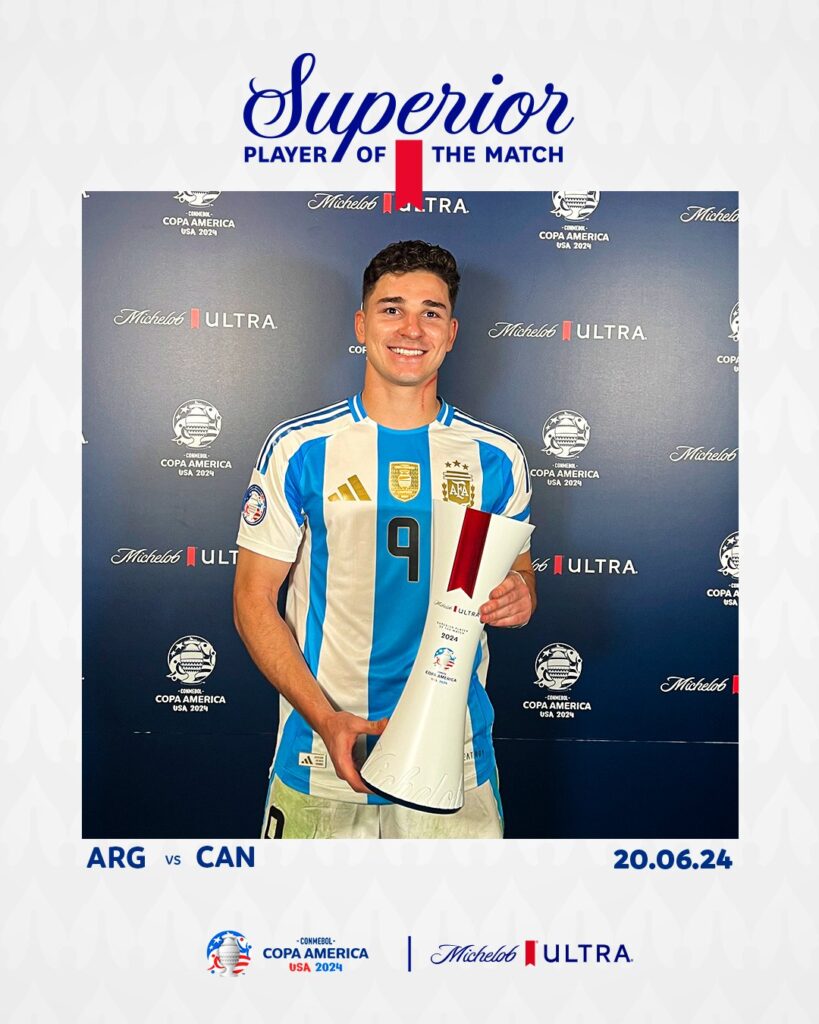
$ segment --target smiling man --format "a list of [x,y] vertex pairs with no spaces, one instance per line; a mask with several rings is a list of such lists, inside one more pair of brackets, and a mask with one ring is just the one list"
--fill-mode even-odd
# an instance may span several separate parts
[[[281,694],[280,723],[262,830],[264,838],[501,838],[503,823],[491,731],[494,714],[485,690],[489,653],[484,633],[470,682],[464,741],[464,807],[455,814],[437,815],[394,804],[368,790],[358,771],[394,709],[413,664],[426,617],[430,577],[432,500],[445,500],[528,521],[530,489],[524,453],[512,436],[451,406],[437,395],[438,369],[456,341],[458,323],[453,314],[460,279],[455,259],[446,249],[420,241],[395,242],[376,255],[364,272],[361,308],[355,313],[355,333],[367,350],[363,391],[338,403],[275,426],[263,444],[243,504],[234,595],[235,624],[256,665]],[[534,577],[528,546],[481,610],[483,623],[516,628],[529,621],[535,605]],[[277,592],[289,577],[285,619],[277,611]]]

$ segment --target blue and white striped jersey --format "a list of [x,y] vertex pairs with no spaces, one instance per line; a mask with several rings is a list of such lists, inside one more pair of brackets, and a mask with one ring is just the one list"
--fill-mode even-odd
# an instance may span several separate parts
[[[293,563],[286,602],[286,620],[297,639],[309,667],[334,706],[373,721],[391,715],[413,664],[427,614],[430,573],[432,500],[447,500],[528,522],[530,495],[529,475],[523,450],[508,433],[476,420],[443,401],[435,422],[416,429],[395,431],[368,418],[359,395],[276,426],[263,445],[244,500],[237,544],[262,555]],[[274,771],[286,784],[302,792],[339,800],[382,803],[381,797],[356,793],[337,776],[322,741],[282,697]],[[485,690],[489,657],[485,633],[475,659],[469,692],[464,751],[465,789],[476,787],[495,775],[491,733],[494,714]],[[378,738],[361,736],[357,753],[362,759]]]

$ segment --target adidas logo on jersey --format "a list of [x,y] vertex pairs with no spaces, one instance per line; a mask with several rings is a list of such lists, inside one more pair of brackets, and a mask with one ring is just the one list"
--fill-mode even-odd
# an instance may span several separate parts
[[372,500],[359,479],[357,475],[353,475],[334,492],[329,495],[327,500],[332,501],[344,500],[347,501],[370,501]]

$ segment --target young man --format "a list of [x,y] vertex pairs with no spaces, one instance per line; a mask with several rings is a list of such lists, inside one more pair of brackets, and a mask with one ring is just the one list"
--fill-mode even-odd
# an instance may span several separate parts
[[[441,247],[415,241],[394,243],[375,256],[364,272],[362,305],[355,315],[356,338],[367,347],[364,386],[360,394],[275,427],[262,447],[243,505],[234,596],[235,624],[257,666],[281,694],[280,725],[262,832],[265,838],[501,837],[503,829],[491,732],[493,712],[485,691],[488,650],[483,635],[470,684],[465,734],[464,807],[455,814],[432,814],[391,803],[369,791],[357,771],[394,710],[414,661],[428,609],[432,499],[448,500],[528,521],[530,488],[524,453],[512,437],[457,410],[436,396],[438,369],[456,341],[458,323],[452,316],[460,278],[454,257]],[[535,606],[534,576],[528,547],[482,609],[483,623],[518,628],[529,620]],[[277,612],[277,594],[289,576],[285,619]]]

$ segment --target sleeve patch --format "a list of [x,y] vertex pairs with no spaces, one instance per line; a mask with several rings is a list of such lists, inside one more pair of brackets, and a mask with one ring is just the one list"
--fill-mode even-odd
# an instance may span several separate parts
[[248,526],[257,526],[262,523],[266,515],[267,509],[267,499],[262,488],[255,484],[251,484],[246,491],[244,495],[242,507],[242,518]]

